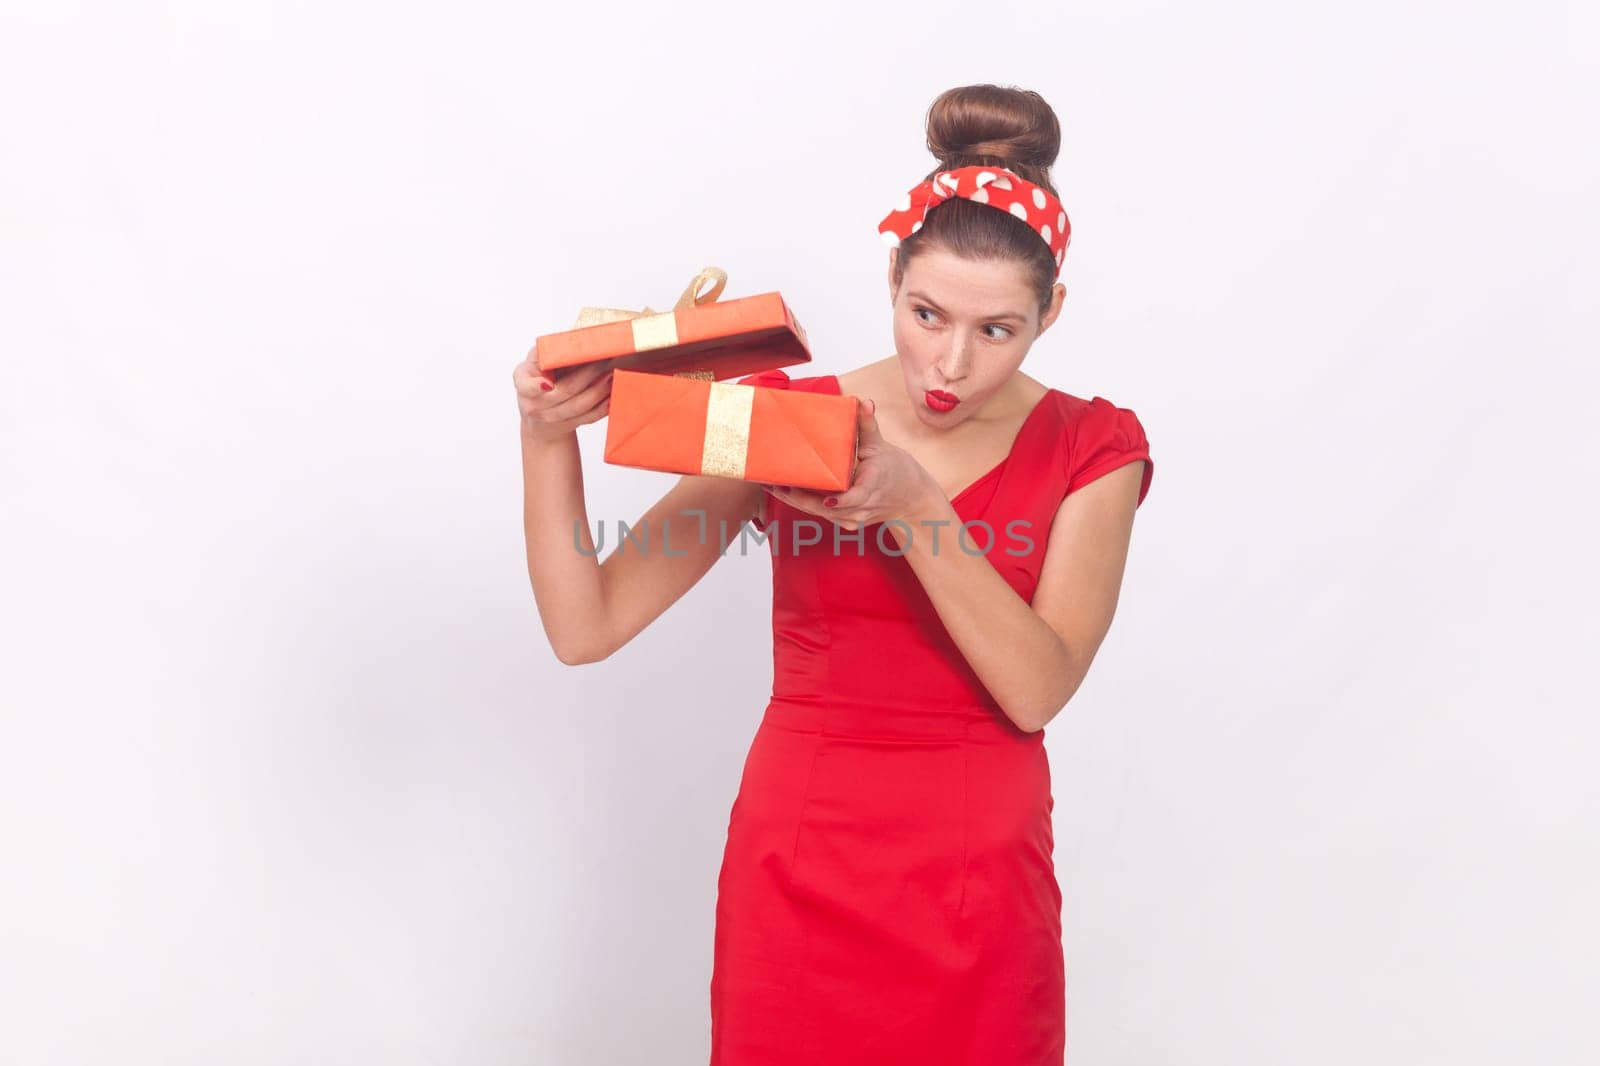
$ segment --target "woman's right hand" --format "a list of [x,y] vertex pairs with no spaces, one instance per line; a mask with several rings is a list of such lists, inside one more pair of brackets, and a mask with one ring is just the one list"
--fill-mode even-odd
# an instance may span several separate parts
[[534,350],[527,357],[515,367],[513,375],[524,432],[540,440],[553,440],[574,432],[577,426],[596,421],[608,414],[613,370],[609,361],[584,364],[563,371],[558,381],[540,372]]

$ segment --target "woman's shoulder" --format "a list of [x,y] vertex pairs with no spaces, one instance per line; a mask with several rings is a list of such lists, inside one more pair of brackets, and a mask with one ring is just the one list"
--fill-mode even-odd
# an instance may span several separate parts
[[1096,394],[1087,398],[1052,387],[1051,391],[1061,411],[1070,416],[1068,420],[1074,429],[1095,429],[1114,424],[1120,420],[1130,420],[1137,423],[1137,416],[1131,408],[1125,407],[1106,397]]
[[1152,481],[1153,467],[1148,436],[1142,423],[1135,411],[1101,395],[1093,395],[1087,399],[1061,390],[1051,390],[1060,414],[1059,456],[1070,492],[1129,462],[1143,459],[1146,463],[1138,499],[1142,503]]

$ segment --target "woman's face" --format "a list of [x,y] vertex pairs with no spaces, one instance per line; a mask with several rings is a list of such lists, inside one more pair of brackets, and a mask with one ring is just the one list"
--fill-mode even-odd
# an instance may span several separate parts
[[[937,247],[925,250],[909,263],[898,291],[894,289],[893,272],[899,249],[889,251],[894,341],[907,392],[917,417],[931,428],[947,428],[967,419],[1007,385],[1034,341],[1058,317],[1065,286],[1055,284],[1051,306],[1042,319],[1021,265],[1013,262],[980,262],[959,258]],[[959,401],[951,407],[927,396],[929,390],[953,395]]]

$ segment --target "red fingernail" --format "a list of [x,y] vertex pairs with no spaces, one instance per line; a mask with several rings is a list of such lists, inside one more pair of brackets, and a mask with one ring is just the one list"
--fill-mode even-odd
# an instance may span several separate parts
[[829,497],[824,500],[824,505],[830,508],[836,506],[838,500],[834,497]]
[[541,388],[545,391],[551,391],[554,386],[549,382],[545,381],[541,381]]

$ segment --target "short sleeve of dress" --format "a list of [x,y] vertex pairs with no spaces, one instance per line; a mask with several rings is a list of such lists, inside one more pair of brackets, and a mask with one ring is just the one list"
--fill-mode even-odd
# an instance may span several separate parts
[[1069,464],[1067,494],[1073,492],[1103,475],[1130,462],[1145,460],[1145,465],[1136,505],[1142,504],[1153,478],[1153,464],[1145,431],[1135,413],[1130,409],[1119,407],[1102,397],[1095,396],[1069,423]]
[[[773,388],[788,388],[791,380],[782,368],[773,368],[737,379],[736,384]],[[752,523],[757,530],[764,533],[771,519],[772,496],[763,491],[763,499],[760,516],[752,519]]]

